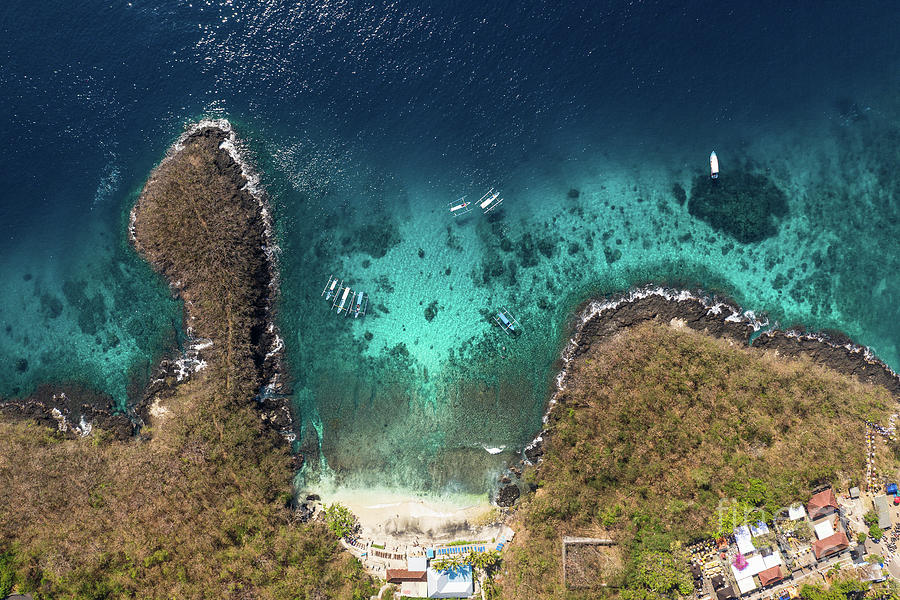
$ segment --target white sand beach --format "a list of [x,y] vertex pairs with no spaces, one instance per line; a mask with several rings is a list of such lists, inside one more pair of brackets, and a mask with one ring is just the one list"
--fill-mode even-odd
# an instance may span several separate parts
[[397,544],[425,543],[462,539],[490,539],[496,536],[500,526],[490,523],[495,510],[485,497],[462,495],[440,498],[414,495],[387,489],[363,489],[341,488],[318,492],[325,504],[340,503],[346,506],[358,517],[362,530],[362,538],[380,543]]

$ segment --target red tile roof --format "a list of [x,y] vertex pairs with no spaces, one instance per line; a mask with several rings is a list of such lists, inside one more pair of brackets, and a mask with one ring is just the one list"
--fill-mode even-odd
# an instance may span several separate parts
[[829,488],[813,496],[808,503],[807,509],[810,520],[815,520],[820,516],[832,512],[832,509],[838,509],[839,507],[833,490]]
[[813,543],[812,548],[817,559],[839,552],[849,547],[849,541],[845,533],[841,531]]
[[783,576],[780,565],[777,565],[762,571],[758,574],[761,586],[764,587],[783,580]]
[[409,581],[422,582],[427,581],[427,575],[425,571],[411,571],[404,569],[388,569],[387,571],[386,578],[388,583],[397,583]]

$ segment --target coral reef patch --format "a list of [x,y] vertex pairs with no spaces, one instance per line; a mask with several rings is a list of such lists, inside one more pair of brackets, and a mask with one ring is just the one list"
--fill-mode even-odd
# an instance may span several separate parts
[[[704,175],[697,176],[692,185],[688,208],[690,214],[706,222],[712,227],[729,235],[742,243],[754,243],[775,235],[778,225],[778,219],[788,214],[787,195],[766,176],[738,170],[714,180]],[[673,190],[677,200],[681,195]]]

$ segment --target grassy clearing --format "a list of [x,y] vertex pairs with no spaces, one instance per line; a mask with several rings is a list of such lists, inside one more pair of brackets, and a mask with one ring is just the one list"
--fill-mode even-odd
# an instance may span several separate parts
[[[721,501],[728,499],[773,511],[793,500],[809,498],[811,487],[827,481],[841,488],[860,483],[865,471],[864,419],[884,423],[896,405],[884,389],[868,386],[805,361],[780,359],[695,332],[647,322],[593,348],[572,365],[570,384],[553,413],[544,463],[524,474],[538,489],[524,499],[511,524],[520,532],[505,555],[499,596],[505,598],[590,598],[609,594],[645,598],[676,597],[688,583],[681,545],[714,534],[720,525],[716,510]],[[623,588],[600,591],[567,591],[562,588],[561,535],[612,537],[625,552]],[[896,468],[896,457],[886,454],[883,458]]]

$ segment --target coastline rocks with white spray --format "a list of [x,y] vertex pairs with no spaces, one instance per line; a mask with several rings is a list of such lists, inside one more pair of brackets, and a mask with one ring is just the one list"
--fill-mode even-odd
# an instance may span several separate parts
[[784,331],[766,331],[753,341],[753,347],[776,351],[780,354],[788,356],[796,356],[805,355],[815,362],[826,366],[842,373],[854,376],[861,381],[886,388],[895,398],[900,399],[900,377],[889,367],[874,356],[870,349],[855,344],[842,334],[828,333],[806,333],[798,329],[791,329]]
[[[735,302],[699,291],[678,290],[656,286],[646,286],[611,298],[588,301],[579,312],[571,338],[561,354],[562,367],[556,378],[556,386],[543,419],[545,425],[537,436],[522,451],[522,464],[536,464],[542,460],[547,437],[551,435],[555,405],[562,399],[566,386],[569,363],[586,352],[594,342],[608,339],[624,329],[649,320],[677,324],[720,338],[726,338],[748,345],[754,333],[770,325],[766,319],[759,319],[752,311],[742,311]],[[900,377],[867,348],[855,344],[842,334],[834,333],[811,334],[794,327],[785,331],[771,329],[762,331],[751,343],[755,347],[776,352],[787,357],[807,357],[821,365],[885,388],[900,401]]]
[[[167,393],[165,388],[177,384],[231,353],[233,318],[240,318],[240,342],[246,350],[249,368],[242,367],[248,375],[242,380],[251,385],[254,403],[267,427],[291,442],[295,439],[289,380],[285,377],[284,346],[275,321],[275,311],[279,288],[277,261],[278,247],[275,242],[270,210],[256,173],[249,165],[230,123],[225,120],[205,120],[195,125],[181,136],[151,175],[131,215],[130,240],[141,255],[169,280],[172,291],[185,300],[185,326],[190,341],[181,356],[162,366],[153,383],[142,401],[141,417],[146,418],[149,408]],[[239,278],[225,292],[243,295],[238,304],[226,309],[227,316],[218,315],[211,291],[216,287],[203,264],[195,260],[195,256],[224,251],[228,260],[219,265],[234,270],[226,276]],[[209,204],[197,204],[194,197],[179,200],[178,182],[201,169],[207,169],[200,175],[204,189],[199,190]],[[198,240],[188,229],[199,225],[207,241]],[[230,335],[216,339],[226,318]]]
[[71,438],[83,437],[90,434],[97,428],[109,433],[119,440],[130,438],[136,432],[136,425],[128,415],[116,409],[113,399],[107,395],[98,393],[78,384],[69,384],[55,385],[46,384],[38,387],[30,396],[20,399],[16,398],[0,401],[0,414],[5,418],[26,421],[32,421],[57,431],[64,436]]

